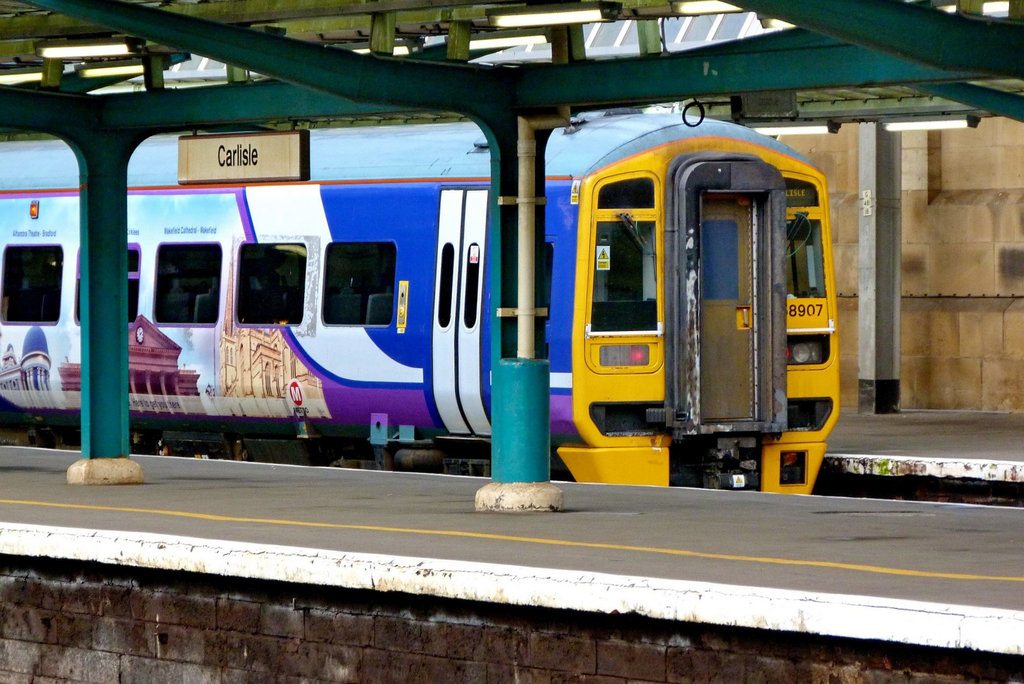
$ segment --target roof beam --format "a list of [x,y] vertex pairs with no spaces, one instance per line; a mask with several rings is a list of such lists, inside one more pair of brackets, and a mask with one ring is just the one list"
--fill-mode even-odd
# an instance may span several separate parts
[[747,92],[774,90],[809,90],[822,88],[875,86],[925,82],[976,80],[980,75],[970,72],[949,72],[893,58],[866,48],[845,44],[833,39],[795,29],[786,32],[658,57],[571,63],[564,65],[523,65],[515,99],[519,107],[595,105],[617,103],[663,102],[698,96],[732,95]]
[[90,96],[43,92],[19,88],[1,87],[0,92],[0,125],[5,127],[43,132],[62,136],[66,136],[80,130],[84,126],[94,125],[98,124],[102,104]]
[[249,85],[229,85],[187,89],[118,94],[103,96],[104,105],[99,122],[101,127],[113,130],[138,128],[170,131],[264,123],[270,121],[289,121],[298,122],[334,116],[369,116],[401,111],[408,112],[409,108],[394,108],[381,105],[355,102],[281,82],[262,82]]
[[943,12],[924,5],[890,0],[830,0],[826,2],[808,2],[804,0],[740,0],[744,9],[787,21],[803,28],[849,43],[877,50],[891,56],[941,69],[976,72],[1018,78],[1024,75],[1024,65],[1019,57],[1019,47],[1024,44],[1024,25],[1014,22],[980,20]]
[[[229,2],[174,3],[163,6],[162,11],[224,23],[250,26],[273,23],[298,22],[303,31],[316,31],[331,26],[324,21],[348,16],[342,26],[363,25],[368,26],[370,13],[387,12],[399,13],[399,25],[403,22],[402,15],[409,14],[445,20],[449,18],[468,19],[472,17],[483,18],[484,12],[479,0],[290,0],[283,2],[268,0],[233,0]],[[101,25],[58,14],[34,13],[5,17],[0,24],[0,40],[79,35],[95,31]],[[664,0],[622,0],[625,11],[639,11],[644,14],[669,14],[669,6]]]
[[[483,118],[497,118],[510,108],[510,90],[501,71],[471,65],[430,63],[362,56],[345,50],[335,50],[288,38],[196,18],[186,17],[118,0],[32,0],[31,4],[231,64],[241,65],[267,75],[321,92],[354,100],[390,105],[460,112]],[[464,93],[473,93],[467,100]]]
[[48,13],[44,14],[24,14],[4,18],[0,25],[0,40],[31,40],[43,37],[54,38],[87,34],[97,30],[94,25],[56,14]]
[[944,84],[926,84],[914,86],[918,90],[995,114],[1024,122],[1024,97],[998,90],[968,83],[946,83]]
[[[479,0],[446,0],[442,3],[434,0],[394,0],[371,2],[356,0],[341,2],[334,0],[291,0],[287,2],[269,2],[265,0],[237,0],[230,2],[212,2],[166,5],[164,11],[194,18],[201,18],[228,24],[251,25],[293,21],[312,20],[351,15],[368,15],[372,11],[406,11],[474,5]],[[5,18],[0,25],[0,40],[69,36],[92,32],[105,25],[60,14],[22,14]]]
[[391,12],[384,13],[373,13],[371,23],[371,32],[369,44],[372,53],[390,56],[394,53],[396,31],[395,14]]
[[855,120],[874,120],[886,117],[914,115],[915,116],[934,116],[955,113],[979,113],[979,108],[940,97],[930,96],[924,92],[929,86],[915,86],[923,92],[917,97],[867,98],[859,100],[842,100],[838,102],[815,101],[798,104],[799,118],[810,120],[835,119],[840,121]]

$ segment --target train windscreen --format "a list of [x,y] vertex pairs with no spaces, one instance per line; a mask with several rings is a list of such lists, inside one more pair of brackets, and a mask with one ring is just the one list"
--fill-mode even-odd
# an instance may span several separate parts
[[799,298],[818,298],[826,296],[821,224],[819,220],[809,218],[806,213],[798,212],[787,221],[787,239],[786,243],[787,265],[787,295]]

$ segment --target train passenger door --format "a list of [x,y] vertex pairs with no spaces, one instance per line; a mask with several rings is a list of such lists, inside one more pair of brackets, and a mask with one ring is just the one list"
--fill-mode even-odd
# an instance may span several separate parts
[[785,316],[785,276],[782,263],[785,232],[785,183],[775,168],[753,157],[689,155],[677,159],[670,170],[672,179],[666,235],[668,267],[666,316],[668,355],[666,404],[668,421],[677,436],[726,431],[774,432],[784,430],[786,413]]
[[700,326],[699,358],[700,414],[704,421],[754,420],[758,418],[759,371],[758,344],[762,323],[758,318],[760,307],[755,307],[755,269],[759,266],[755,253],[757,237],[753,230],[753,203],[748,195],[706,195],[701,198],[700,253],[697,267]]
[[453,189],[442,189],[440,200],[432,341],[432,370],[434,399],[444,426],[453,434],[490,435],[491,429],[483,398],[483,361],[486,350],[482,349],[483,299],[484,289],[488,191],[484,189]]

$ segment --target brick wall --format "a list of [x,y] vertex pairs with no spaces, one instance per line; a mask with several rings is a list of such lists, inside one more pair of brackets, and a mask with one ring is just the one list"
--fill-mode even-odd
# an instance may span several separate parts
[[829,639],[755,630],[719,628],[618,615],[602,615],[451,601],[409,595],[345,590],[211,576],[0,556],[0,681],[13,684],[47,682],[196,683],[273,682],[483,682],[624,684],[628,682],[920,682],[1002,681],[1024,677],[1021,659],[969,652],[905,647],[877,642]]
[[[901,382],[902,408],[1024,411],[1024,300],[1024,123],[998,118],[984,119],[977,129],[903,133]],[[858,231],[857,126],[848,124],[836,135],[785,139],[825,171],[830,181],[838,291],[841,297],[839,317],[842,405],[857,406],[857,321]]]

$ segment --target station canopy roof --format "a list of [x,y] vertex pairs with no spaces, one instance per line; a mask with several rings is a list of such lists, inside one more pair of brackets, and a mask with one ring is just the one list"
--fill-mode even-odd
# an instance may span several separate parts
[[[505,9],[520,14],[527,9],[546,10],[553,4],[469,0],[127,0],[169,12],[260,30],[338,49],[372,51],[375,55],[408,60],[463,60],[509,68],[550,63],[554,51],[560,61],[633,60],[763,41],[770,34],[805,34],[838,39],[835,33],[801,29],[739,6],[712,7],[712,13],[700,13],[688,3],[659,0],[579,1],[560,5],[564,10],[600,4],[603,21],[571,25],[567,31],[542,18],[534,28],[497,27],[494,15]],[[946,69],[970,74],[970,79],[933,80],[919,83],[873,85],[870,72],[856,87],[787,88],[786,74],[767,70],[758,75],[764,89],[732,95],[692,93],[692,100],[659,103],[662,108],[682,110],[695,99],[685,115],[732,119],[752,125],[811,123],[836,125],[863,120],[971,119],[996,113],[1024,118],[1024,62],[1019,71],[962,69],[956,44],[942,47],[951,55]],[[258,73],[165,46],[140,41],[127,56],[51,57],[43,48],[64,44],[74,46],[113,36],[111,31],[22,1],[0,0],[0,87],[27,88],[100,93],[157,87],[171,89],[262,79]],[[1020,26],[1024,38],[1024,0],[997,2],[938,0],[872,0],[877,7],[889,3],[912,5],[929,13],[954,12],[982,30],[995,25]],[[912,46],[891,45],[890,54],[915,60]],[[835,2],[802,3],[827,16]],[[991,47],[1019,55],[1023,43]],[[787,67],[794,70],[821,68],[794,60]],[[758,47],[750,55],[750,70],[758,72]],[[159,70],[158,78],[143,78],[142,69]],[[97,71],[95,67],[122,68],[121,72]],[[982,97],[948,97],[965,93]]]

